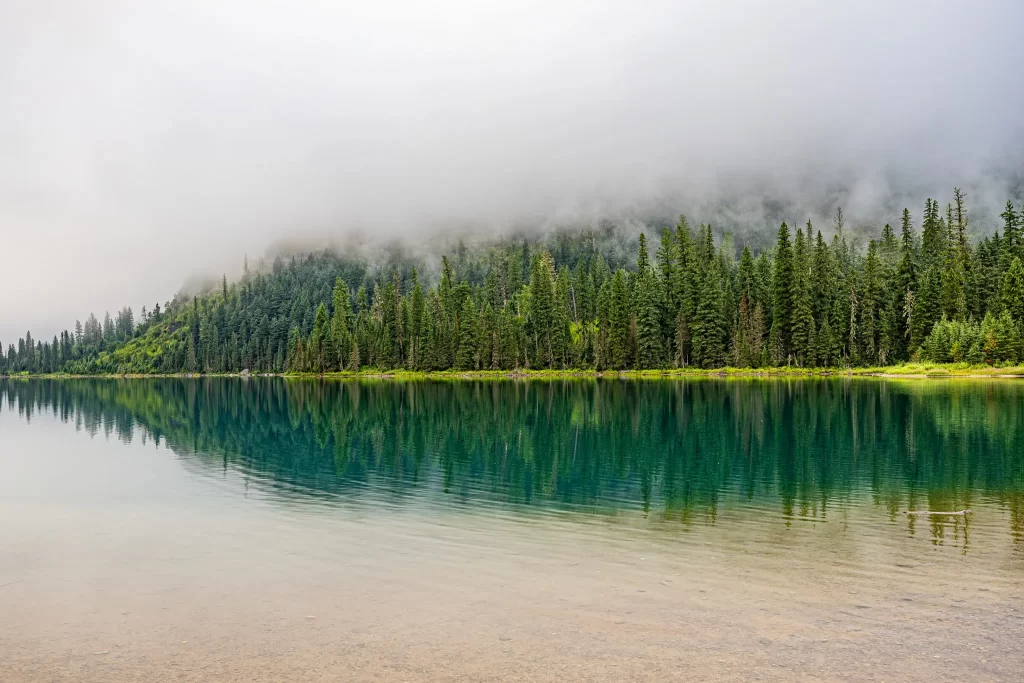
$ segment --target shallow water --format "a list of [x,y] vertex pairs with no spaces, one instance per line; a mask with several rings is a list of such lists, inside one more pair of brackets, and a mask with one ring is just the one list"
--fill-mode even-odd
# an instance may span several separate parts
[[[0,381],[0,681],[238,680],[1018,680],[1024,648],[1024,383],[1009,381],[770,380],[451,382],[325,382],[270,379]],[[907,510],[973,510],[967,517],[908,517]]]

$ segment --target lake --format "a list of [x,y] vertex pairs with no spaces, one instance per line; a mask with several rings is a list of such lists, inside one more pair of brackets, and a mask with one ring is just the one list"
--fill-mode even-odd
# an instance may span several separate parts
[[[0,681],[640,680],[1019,680],[1024,646],[1024,383],[1011,380],[774,379],[449,381],[207,379],[0,379]],[[905,511],[965,511],[967,516],[907,515]]]

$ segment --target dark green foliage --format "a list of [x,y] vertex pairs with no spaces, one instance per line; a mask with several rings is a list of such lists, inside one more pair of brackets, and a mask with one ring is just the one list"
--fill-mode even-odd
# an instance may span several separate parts
[[[811,272],[807,244],[802,229],[797,229],[793,254],[793,264],[792,281],[790,286],[792,299],[792,316],[790,322],[792,342],[792,351],[796,365],[815,365],[816,351],[816,333],[813,312],[810,276]],[[808,237],[811,233],[811,223],[807,222]]]
[[939,215],[938,202],[927,198],[922,227],[922,254],[925,267],[936,266],[941,263],[942,256],[945,252],[948,238]]
[[1024,265],[1019,257],[1014,257],[1006,273],[1003,278],[1000,292],[1003,311],[1009,314],[1011,318],[1019,324],[1024,324]]
[[651,270],[644,270],[637,275],[636,292],[636,316],[637,362],[638,367],[655,368],[662,366],[664,349],[663,340],[664,336],[661,322],[661,300],[662,282]]
[[915,293],[918,288],[918,274],[917,255],[909,209],[904,209],[902,217],[899,260],[892,286],[889,292],[891,312],[894,327],[891,341],[894,360],[906,360],[916,348],[912,343],[912,327]]
[[774,256],[773,287],[772,359],[774,364],[786,364],[791,350],[791,328],[793,316],[793,256],[788,227],[784,222],[778,231],[778,240]]
[[882,265],[878,257],[877,243],[873,240],[869,244],[868,252],[865,261],[860,285],[857,312],[859,316],[857,332],[859,343],[858,355],[864,364],[875,365],[885,354],[881,346],[880,308],[882,291]]
[[632,362],[631,325],[631,314],[626,272],[620,268],[612,277],[609,292],[608,310],[609,366],[615,369],[629,368]]
[[458,348],[456,364],[456,368],[462,370],[480,370],[479,336],[477,315],[474,303],[471,297],[465,297],[459,314],[458,327]]
[[[0,401],[28,418],[45,415],[83,425],[90,433],[101,428],[119,440],[152,439],[175,451],[191,471],[224,477],[226,472],[244,475],[269,500],[294,504],[297,496],[309,496],[320,504],[363,501],[374,491],[413,513],[437,495],[445,506],[487,500],[487,506],[530,503],[564,511],[633,509],[641,499],[669,525],[721,524],[723,505],[750,506],[757,515],[775,509],[788,518],[836,520],[855,491],[879,491],[867,503],[879,506],[878,515],[912,525],[899,511],[927,506],[937,510],[955,510],[989,500],[993,523],[1006,523],[1018,536],[1024,500],[1024,405],[1018,383],[890,383],[823,381],[797,383],[709,381],[691,382],[552,381],[548,382],[432,382],[316,381],[258,378],[245,382],[210,379],[157,378],[150,381],[0,381]],[[951,526],[930,524],[935,543],[950,543]]]
[[453,369],[580,368],[611,369],[780,365],[831,366],[888,364],[914,359],[1017,362],[1024,316],[1024,273],[1020,215],[1009,202],[1003,214],[1002,231],[970,245],[965,195],[957,189],[942,218],[936,201],[926,201],[920,245],[914,235],[910,212],[904,209],[899,236],[887,225],[862,253],[848,244],[842,210],[836,210],[831,244],[808,223],[791,241],[788,225],[781,224],[774,249],[756,255],[746,246],[738,258],[728,235],[716,245],[710,225],[693,233],[683,215],[674,227],[662,229],[654,263],[644,233],[634,243],[611,226],[592,231],[559,230],[542,239],[495,242],[472,248],[460,243],[440,263],[430,287],[419,278],[428,262],[391,255],[380,261],[326,253],[275,259],[272,267],[248,268],[239,283],[223,279],[205,294],[176,298],[136,317],[131,308],[86,320],[44,342],[28,334],[0,352],[0,374],[33,373],[326,372],[358,368],[433,370]]
[[693,362],[704,369],[724,366],[726,358],[725,349],[726,333],[723,307],[721,279],[717,262],[712,260],[706,263],[702,270],[701,285],[698,295],[698,302],[693,325]]

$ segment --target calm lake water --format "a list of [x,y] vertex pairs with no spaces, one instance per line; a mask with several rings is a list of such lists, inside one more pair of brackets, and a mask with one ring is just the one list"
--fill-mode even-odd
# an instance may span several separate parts
[[[1024,381],[766,380],[452,382],[312,381],[257,379],[0,380],[0,681],[651,680],[1019,680],[1024,651]],[[913,516],[906,512],[973,510],[968,516]]]

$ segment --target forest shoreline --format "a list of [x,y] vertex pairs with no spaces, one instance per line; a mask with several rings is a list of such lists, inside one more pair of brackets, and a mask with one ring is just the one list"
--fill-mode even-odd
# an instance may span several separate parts
[[57,373],[0,375],[0,379],[116,379],[277,377],[292,379],[367,379],[408,381],[423,380],[471,381],[490,380],[616,379],[631,380],[708,378],[767,379],[868,378],[905,379],[1024,379],[1024,366],[1000,367],[954,364],[923,363],[880,367],[848,368],[806,368],[796,367],[734,368],[728,367],[711,369],[687,368],[633,370],[596,370],[592,369],[542,370],[449,370],[435,371],[371,369],[322,373],[303,372],[267,373],[114,373],[80,374]]

